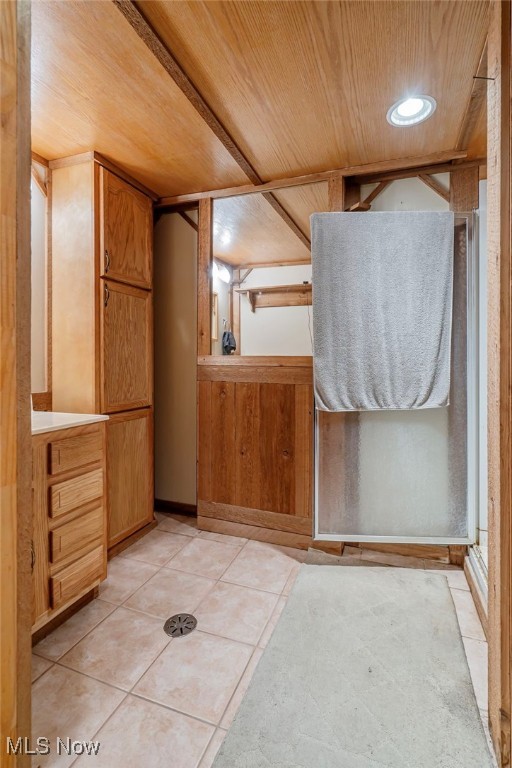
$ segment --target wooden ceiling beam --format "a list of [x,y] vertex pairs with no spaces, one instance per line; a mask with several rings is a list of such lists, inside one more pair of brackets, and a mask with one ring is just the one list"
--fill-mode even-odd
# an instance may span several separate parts
[[370,184],[385,181],[389,182],[401,179],[416,177],[422,174],[426,175],[440,173],[451,172],[463,168],[480,166],[486,163],[486,159],[474,159],[476,160],[449,162],[419,166],[381,173],[377,172],[362,176],[359,180],[361,184]]
[[427,174],[419,174],[418,178],[427,186],[431,189],[441,197],[447,202],[450,202],[450,191],[446,189],[432,176]]
[[[342,176],[357,176],[359,184],[387,181],[415,176],[420,172],[429,173],[448,171],[453,168],[452,161],[464,161],[467,156],[466,150],[453,150],[434,153],[419,157],[411,157],[382,161],[356,166],[349,166],[344,168],[278,179],[260,184],[253,184],[160,198],[156,206],[164,206],[196,201],[210,197],[214,199],[218,199],[277,190],[298,186],[326,182],[333,177]],[[471,165],[479,165],[485,163],[485,159],[469,161]]]
[[389,186],[390,182],[386,181],[378,183],[375,189],[365,198],[364,202],[370,206],[375,199]]
[[[253,184],[263,184],[262,180],[255,169],[232,137],[225,128],[181,66],[132,0],[111,0],[140,38],[187,98],[191,104]],[[305,245],[310,248],[310,240],[275,196],[270,193],[265,198],[276,212]]]

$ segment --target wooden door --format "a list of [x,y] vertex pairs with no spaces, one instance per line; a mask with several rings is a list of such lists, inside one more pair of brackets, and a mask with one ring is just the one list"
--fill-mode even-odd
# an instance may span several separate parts
[[101,412],[109,413],[143,407],[151,405],[153,396],[152,309],[152,293],[141,289],[108,280],[100,282],[101,296]]
[[108,505],[108,547],[113,546],[153,520],[153,414],[150,408],[112,416],[107,423],[107,471]]
[[153,223],[151,199],[101,166],[100,171],[100,244],[100,275],[141,287],[152,288],[152,241]]

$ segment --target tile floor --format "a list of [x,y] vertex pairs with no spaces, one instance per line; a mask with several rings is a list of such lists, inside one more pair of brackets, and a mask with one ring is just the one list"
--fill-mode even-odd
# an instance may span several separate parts
[[[99,741],[101,746],[97,757],[61,754],[34,758],[33,766],[92,768],[139,767],[207,768],[211,766],[280,615],[306,552],[197,530],[194,519],[157,513],[158,527],[109,563],[109,574],[98,597],[33,648],[33,736],[70,738],[76,741]],[[346,558],[368,560],[376,565],[427,568],[447,577],[452,592],[478,704],[485,723],[487,719],[487,644],[463,572],[433,562],[346,547]],[[172,640],[161,630],[164,620],[177,612],[191,612],[198,618],[198,629],[185,640]]]

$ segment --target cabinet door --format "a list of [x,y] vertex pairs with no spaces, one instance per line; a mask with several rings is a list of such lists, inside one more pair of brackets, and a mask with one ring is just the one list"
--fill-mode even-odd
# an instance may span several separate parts
[[100,274],[106,277],[142,287],[151,288],[152,280],[152,244],[153,220],[151,199],[107,170],[100,167],[101,247]]
[[148,523],[152,521],[154,493],[153,480],[153,417],[150,408],[112,416],[107,423],[107,478],[108,500],[108,546],[110,547],[124,539]]
[[107,413],[132,409],[151,405],[153,384],[152,376],[153,366],[152,341],[152,293],[147,291],[111,281],[100,281],[101,295],[101,411]]

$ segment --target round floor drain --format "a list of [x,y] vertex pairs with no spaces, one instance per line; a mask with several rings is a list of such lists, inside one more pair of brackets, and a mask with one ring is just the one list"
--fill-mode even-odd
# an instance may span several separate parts
[[197,620],[193,615],[186,613],[181,613],[168,618],[164,625],[164,631],[170,636],[174,638],[181,637],[190,633],[197,627]]

